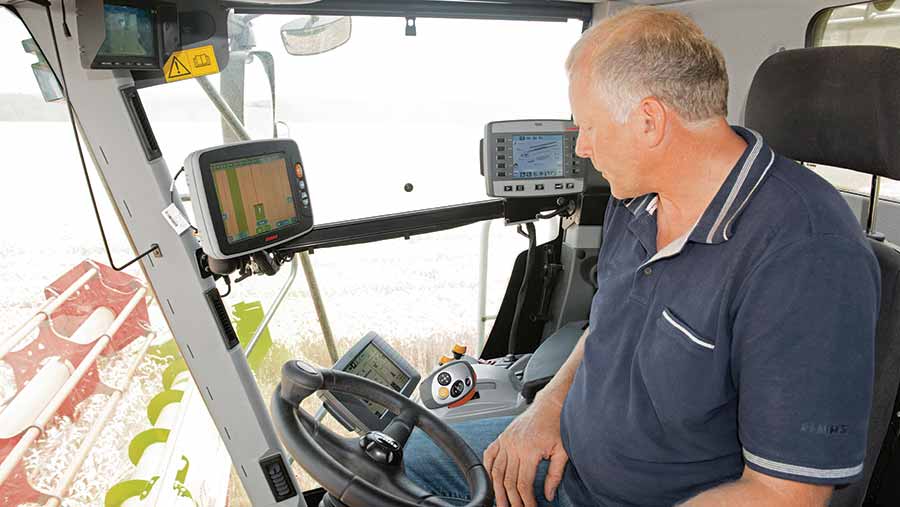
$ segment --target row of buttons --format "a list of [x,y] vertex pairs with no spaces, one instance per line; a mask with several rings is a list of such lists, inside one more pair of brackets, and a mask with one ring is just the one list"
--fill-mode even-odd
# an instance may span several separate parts
[[[525,185],[515,185],[515,187],[511,185],[506,185],[502,188],[505,192],[518,191],[525,191]],[[575,189],[575,184],[570,182],[565,184],[559,183],[554,184],[554,190],[571,189]],[[542,184],[537,184],[534,186],[534,190],[545,190],[545,186]]]

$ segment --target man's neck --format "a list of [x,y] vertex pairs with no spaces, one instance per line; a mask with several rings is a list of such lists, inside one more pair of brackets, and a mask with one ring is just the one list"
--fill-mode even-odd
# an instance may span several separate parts
[[723,119],[711,125],[698,128],[681,128],[673,132],[676,136],[666,157],[666,165],[657,182],[658,203],[657,208],[657,250],[661,249],[690,230],[698,221],[715,196],[746,148],[747,143],[729,127]]

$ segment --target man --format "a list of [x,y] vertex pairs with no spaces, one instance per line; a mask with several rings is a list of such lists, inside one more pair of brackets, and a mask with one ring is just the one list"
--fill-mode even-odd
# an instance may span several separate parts
[[[598,263],[598,289],[592,304],[589,328],[561,370],[525,413],[514,420],[477,421],[456,427],[475,447],[485,448],[484,462],[492,477],[498,506],[533,506],[557,499],[560,505],[825,506],[834,486],[861,478],[872,389],[874,336],[879,300],[879,269],[858,222],[840,196],[829,184],[803,167],[774,153],[757,133],[726,124],[728,79],[722,54],[687,17],[650,8],[638,8],[613,17],[587,31],[568,57],[570,103],[579,132],[577,148],[609,181],[613,195],[604,220],[604,240]],[[407,452],[407,471],[424,485],[459,498],[465,483],[442,480],[431,470],[447,466],[419,443]]]

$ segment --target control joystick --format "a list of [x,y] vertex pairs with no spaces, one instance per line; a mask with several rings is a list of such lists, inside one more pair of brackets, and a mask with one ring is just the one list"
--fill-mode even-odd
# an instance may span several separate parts
[[432,409],[447,407],[455,408],[463,405],[472,399],[476,393],[476,384],[477,376],[471,364],[464,360],[455,360],[444,364],[423,380],[419,387],[420,398],[425,407]]

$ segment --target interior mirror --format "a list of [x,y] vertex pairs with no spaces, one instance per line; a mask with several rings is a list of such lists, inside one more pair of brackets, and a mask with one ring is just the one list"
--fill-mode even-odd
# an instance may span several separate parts
[[281,35],[285,49],[290,55],[300,56],[321,54],[341,46],[350,39],[352,25],[351,18],[347,16],[329,16],[303,15],[282,26]]

